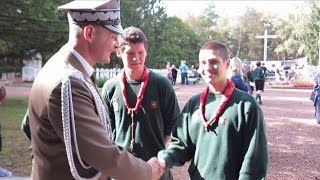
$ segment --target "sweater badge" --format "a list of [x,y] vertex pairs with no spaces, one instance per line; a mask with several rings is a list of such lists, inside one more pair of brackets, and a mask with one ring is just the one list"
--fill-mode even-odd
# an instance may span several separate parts
[[151,109],[157,109],[158,107],[158,102],[156,101],[151,101]]
[[226,117],[222,116],[220,116],[218,122],[220,123],[218,124],[225,125],[226,121]]
[[115,112],[118,112],[119,110],[119,98],[115,98],[113,99],[112,100],[112,105]]

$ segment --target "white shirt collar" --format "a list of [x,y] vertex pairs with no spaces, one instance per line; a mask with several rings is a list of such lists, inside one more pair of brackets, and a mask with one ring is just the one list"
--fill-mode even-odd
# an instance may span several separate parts
[[69,50],[72,54],[73,52],[74,57],[75,55],[76,57],[80,62],[86,71],[89,76],[91,76],[94,72],[94,68],[85,60],[83,56],[74,49],[69,47]]

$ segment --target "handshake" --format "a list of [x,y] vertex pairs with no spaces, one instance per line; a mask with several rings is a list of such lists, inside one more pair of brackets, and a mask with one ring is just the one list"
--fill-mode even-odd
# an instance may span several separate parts
[[152,180],[159,180],[162,176],[164,173],[166,169],[166,163],[164,159],[153,157],[154,158],[149,159],[147,163],[151,165],[152,169]]

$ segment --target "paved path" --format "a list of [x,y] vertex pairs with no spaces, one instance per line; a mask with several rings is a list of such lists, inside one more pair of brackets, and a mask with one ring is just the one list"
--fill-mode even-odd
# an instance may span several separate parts
[[26,87],[12,86],[5,86],[6,90],[7,96],[29,96],[30,92],[31,87],[30,89],[30,87]]
[[[264,93],[262,95],[263,105],[261,106],[264,113],[267,131],[268,145],[269,146],[270,162],[268,172],[268,179],[294,180],[307,179],[320,180],[320,143],[319,139],[320,135],[320,125],[316,124],[316,120],[314,118],[314,108],[309,98],[311,90],[295,89],[272,89],[267,86]],[[196,85],[183,86],[179,85],[175,87],[181,110],[189,98],[194,94],[201,91],[205,86],[197,83]],[[187,179],[187,173],[188,163],[184,167],[174,167],[173,170],[174,180],[183,180]],[[28,95],[30,88],[12,87],[7,87],[8,95]]]

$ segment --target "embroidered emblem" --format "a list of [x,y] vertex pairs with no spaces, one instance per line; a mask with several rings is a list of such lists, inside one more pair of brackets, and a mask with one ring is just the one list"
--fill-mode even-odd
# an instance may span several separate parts
[[220,124],[224,125],[226,121],[226,117],[220,116],[219,121],[218,120],[219,124]]
[[119,103],[119,98],[118,97],[113,99],[112,100],[112,105],[115,112],[118,112],[119,110],[119,105],[118,101]]
[[158,102],[156,101],[151,101],[151,108],[153,109],[157,109],[158,107]]

